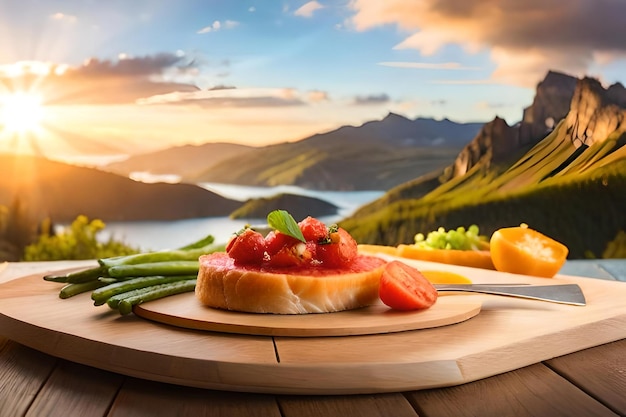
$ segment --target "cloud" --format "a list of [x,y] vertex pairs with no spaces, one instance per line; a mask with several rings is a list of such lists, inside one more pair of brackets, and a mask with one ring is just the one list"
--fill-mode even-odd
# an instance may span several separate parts
[[307,95],[308,99],[308,101],[314,103],[328,101],[329,99],[328,93],[324,91],[314,90],[316,91],[309,91]]
[[313,16],[314,12],[320,9],[324,8],[324,6],[318,2],[316,1],[309,1],[294,12],[294,15],[298,16],[303,17],[309,18]]
[[363,96],[358,96],[354,98],[353,104],[358,105],[373,105],[382,104],[386,103],[390,101],[390,97],[384,93],[380,93],[382,94]]
[[454,79],[450,80],[444,79],[442,80],[435,80],[429,81],[433,84],[448,85],[495,85],[504,84],[504,81],[500,80],[500,81],[492,79]]
[[477,70],[481,68],[475,67],[471,67],[463,66],[459,63],[455,62],[439,63],[411,62],[379,62],[378,65],[391,67],[402,68],[420,69],[429,70]]
[[138,98],[178,91],[194,91],[199,90],[195,85],[171,81],[171,74],[185,74],[196,69],[195,64],[179,54],[162,53],[140,57],[128,57],[114,61],[92,58],[77,66],[73,66],[41,62],[19,62],[12,65],[0,67],[0,84],[10,89],[37,91],[43,96],[46,104],[113,104],[134,103]]
[[203,107],[232,107],[236,108],[247,107],[274,107],[299,106],[307,104],[296,90],[288,88],[244,88],[240,89],[231,87],[217,87],[210,89],[188,92],[174,92],[166,94],[156,95],[146,98],[137,100],[137,104],[144,105],[195,105]]
[[48,17],[52,20],[73,23],[77,22],[78,18],[77,17],[73,15],[69,15],[61,12],[56,12]]
[[460,45],[469,53],[489,51],[491,60],[495,63],[494,78],[519,85],[532,86],[551,68],[583,76],[596,62],[597,57],[617,59],[626,56],[626,26],[622,17],[626,14],[626,2],[613,0],[573,0],[565,4],[560,0],[549,0],[526,2],[515,0],[467,1],[451,0],[425,0],[421,1],[389,0],[355,0],[351,3],[354,13],[350,21],[353,27],[363,31],[379,26],[392,24],[409,34],[395,49],[416,49],[426,56],[431,56],[449,45]]
[[216,19],[212,24],[204,27],[200,29],[195,33],[200,34],[204,34],[212,32],[216,32],[222,29],[232,29],[238,26],[240,22],[229,20],[222,22]]
[[163,70],[174,67],[175,65],[183,62],[183,57],[177,54],[163,53],[153,55],[149,55],[141,57],[129,57],[124,54],[120,60],[116,61],[104,60],[100,60],[96,58],[91,58],[87,60],[79,67],[74,68],[68,71],[75,76],[90,77],[125,77],[148,76],[160,74]]
[[477,109],[482,110],[484,109],[491,110],[495,109],[498,110],[506,107],[510,105],[507,104],[502,102],[496,102],[480,101],[476,103],[475,103],[474,107]]

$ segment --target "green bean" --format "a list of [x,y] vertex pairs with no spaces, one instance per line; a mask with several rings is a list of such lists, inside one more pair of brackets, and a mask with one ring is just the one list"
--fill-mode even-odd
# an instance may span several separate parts
[[59,297],[63,299],[69,298],[75,295],[86,292],[91,291],[104,286],[108,284],[96,280],[78,283],[70,283],[66,285],[60,290]]
[[100,264],[106,267],[112,267],[122,265],[128,265],[170,261],[187,260],[197,260],[201,254],[207,253],[202,249],[194,249],[185,251],[181,250],[176,250],[156,252],[152,252],[140,253],[123,257],[113,258],[105,258],[98,261]]
[[44,276],[44,280],[53,282],[72,283],[82,283],[90,281],[96,281],[100,277],[107,274],[107,268],[100,266],[90,268],[77,271],[73,271],[62,275],[48,275]]
[[[98,266],[71,272],[60,275],[44,275],[44,280],[69,284],[62,288],[59,294],[59,298],[66,298],[91,290],[95,306],[106,303],[112,308],[117,308],[121,300],[130,297],[139,297],[149,289],[157,293],[150,292],[150,297],[159,298],[180,292],[193,290],[199,267],[199,257],[206,254],[225,250],[225,244],[215,244],[213,235],[208,235],[203,238],[190,244],[171,250],[148,252],[98,259]],[[122,307],[131,312],[133,303]],[[171,286],[180,282],[187,282],[186,286]],[[166,286],[159,291],[160,286]],[[193,284],[188,283],[193,280]],[[142,303],[143,298],[139,298]]]
[[133,306],[140,304],[144,302],[150,301],[181,293],[194,291],[197,279],[181,281],[144,288],[143,290],[147,290],[138,294],[121,299],[118,305],[118,310],[122,315],[126,315],[132,312]]
[[118,294],[112,296],[107,299],[106,304],[112,309],[118,309],[119,304],[123,298],[140,294],[147,290],[144,288],[137,288],[139,289],[132,290]]
[[136,277],[132,279],[123,281],[118,281],[97,289],[91,293],[91,297],[94,301],[94,305],[97,306],[105,304],[110,297],[137,289],[143,288],[156,285],[185,280],[195,279],[197,275],[186,275],[182,276],[154,276]]
[[218,251],[225,250],[224,244],[213,244],[213,237],[209,235],[205,238],[199,241],[178,249],[141,253],[130,255],[99,259],[98,262],[102,265],[108,267],[123,265],[139,264],[157,262],[184,260],[197,260],[201,255]]
[[175,261],[157,262],[129,265],[119,265],[110,267],[108,270],[109,275],[114,278],[129,277],[131,276],[136,277],[162,275],[188,275],[197,274],[199,269],[199,260],[193,261]]
[[157,287],[161,287],[164,285],[170,285],[168,284],[158,284],[150,287],[139,288],[114,295],[110,297],[106,300],[106,304],[112,309],[118,309],[119,303],[125,298],[134,296],[139,295]]
[[207,236],[197,241],[187,245],[178,248],[178,250],[183,250],[200,249],[205,247],[214,243],[214,237],[211,235],[207,235]]

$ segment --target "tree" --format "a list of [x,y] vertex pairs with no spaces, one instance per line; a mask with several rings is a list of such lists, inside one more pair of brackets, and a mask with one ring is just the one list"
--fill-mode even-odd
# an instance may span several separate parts
[[36,223],[26,207],[19,198],[15,198],[9,207],[0,206],[0,260],[17,261],[21,258],[25,247],[36,239],[37,235],[37,230]]

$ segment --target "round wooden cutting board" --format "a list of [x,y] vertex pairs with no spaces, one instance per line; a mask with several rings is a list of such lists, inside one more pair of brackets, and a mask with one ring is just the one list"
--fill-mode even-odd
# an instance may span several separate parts
[[170,297],[136,306],[133,312],[138,316],[158,322],[184,328],[242,334],[272,336],[316,337],[321,336],[345,336],[388,333],[438,327],[458,323],[476,316],[481,311],[481,303],[460,302],[453,297],[441,296],[433,307],[423,310],[405,312],[392,310],[381,303],[364,308],[334,313],[303,314],[289,315],[245,313],[215,309],[201,305],[192,292],[174,297]]

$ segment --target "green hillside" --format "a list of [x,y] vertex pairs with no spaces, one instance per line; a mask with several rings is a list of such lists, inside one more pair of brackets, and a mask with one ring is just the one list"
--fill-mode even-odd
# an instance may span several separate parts
[[186,182],[211,182],[263,186],[296,185],[304,188],[320,190],[385,190],[410,180],[416,176],[444,168],[453,160],[462,148],[476,133],[482,124],[478,123],[459,124],[448,120],[417,119],[411,120],[398,115],[390,114],[382,120],[368,122],[360,126],[345,126],[329,132],[319,134],[294,142],[289,142],[257,148],[225,159],[193,175],[183,177]]
[[613,134],[603,141],[578,149],[573,144],[565,123],[561,122],[552,133],[524,153],[511,165],[489,166],[485,164],[477,164],[465,174],[432,188],[427,192],[414,198],[397,197],[394,193],[410,194],[405,186],[392,190],[383,199],[363,208],[341,223],[360,242],[393,245],[412,242],[416,232],[427,232],[441,226],[448,228],[478,224],[482,232],[489,235],[498,228],[518,225],[523,222],[566,244],[570,249],[570,258],[600,257],[609,242],[617,236],[618,231],[626,229],[626,134]]

